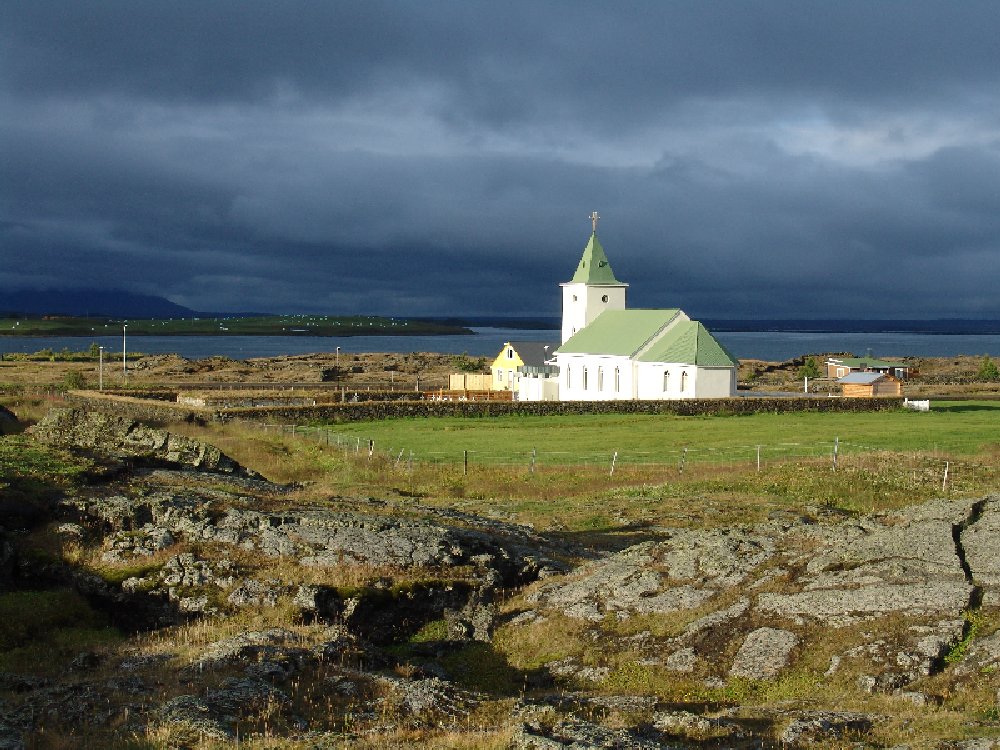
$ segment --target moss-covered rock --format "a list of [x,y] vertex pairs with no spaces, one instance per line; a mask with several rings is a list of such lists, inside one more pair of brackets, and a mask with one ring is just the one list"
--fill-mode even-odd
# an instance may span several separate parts
[[243,477],[258,478],[258,474],[242,466],[213,446],[187,437],[151,427],[129,418],[71,408],[55,408],[31,429],[31,434],[42,443],[79,447],[109,457],[138,460],[147,464],[176,466],[203,471],[219,472]]

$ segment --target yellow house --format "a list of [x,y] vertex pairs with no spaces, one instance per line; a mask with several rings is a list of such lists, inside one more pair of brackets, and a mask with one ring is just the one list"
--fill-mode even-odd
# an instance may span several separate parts
[[492,378],[492,390],[505,390],[517,392],[519,388],[520,373],[519,368],[527,366],[532,367],[540,367],[550,358],[556,347],[555,343],[548,343],[533,341],[523,342],[506,342],[491,366]]

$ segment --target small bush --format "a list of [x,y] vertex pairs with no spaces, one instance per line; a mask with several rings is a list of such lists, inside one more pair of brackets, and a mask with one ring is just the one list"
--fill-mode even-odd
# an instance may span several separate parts
[[81,390],[86,388],[86,380],[81,372],[74,370],[67,373],[64,379],[63,384],[67,390]]
[[988,356],[984,356],[978,372],[978,380],[986,382],[1000,382],[1000,369],[992,359]]
[[798,374],[800,378],[818,378],[821,374],[815,359],[813,357],[809,357],[799,369]]

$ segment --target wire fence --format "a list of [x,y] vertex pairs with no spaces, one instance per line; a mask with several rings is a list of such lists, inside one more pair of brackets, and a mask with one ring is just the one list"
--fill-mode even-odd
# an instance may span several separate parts
[[328,427],[246,422],[253,428],[310,441],[343,451],[347,455],[410,471],[420,465],[461,468],[466,474],[476,467],[522,469],[529,473],[542,469],[577,467],[590,470],[605,470],[609,475],[627,469],[682,473],[697,468],[729,468],[761,472],[771,467],[797,463],[828,466],[830,470],[857,469],[882,470],[889,461],[897,471],[910,472],[916,484],[939,483],[945,491],[960,478],[965,483],[1000,479],[1000,468],[955,456],[939,445],[927,451],[901,452],[838,438],[822,443],[787,442],[709,447],[667,447],[654,451],[611,449],[603,451],[547,450],[517,448],[490,450],[415,450],[411,447],[378,443],[373,439],[339,432]]

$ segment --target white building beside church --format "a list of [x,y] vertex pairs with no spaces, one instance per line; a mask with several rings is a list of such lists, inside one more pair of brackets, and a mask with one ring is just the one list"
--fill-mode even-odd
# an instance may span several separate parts
[[596,234],[596,213],[592,216],[594,229],[571,281],[563,283],[562,343],[546,367],[528,369],[522,374],[520,400],[594,401],[599,400],[652,400],[729,397],[736,394],[737,362],[700,322],[692,320],[680,309],[626,309],[626,284],[616,278]]

